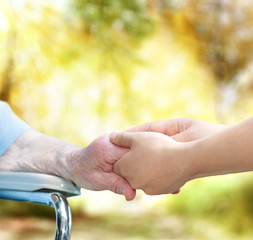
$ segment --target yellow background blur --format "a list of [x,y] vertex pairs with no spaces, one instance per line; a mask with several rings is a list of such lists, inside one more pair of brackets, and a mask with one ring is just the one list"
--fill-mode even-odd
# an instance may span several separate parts
[[[249,0],[186,0],[182,1],[170,0],[138,0],[134,1],[106,0],[73,0],[57,1],[17,0],[7,1],[1,0],[0,8],[0,99],[9,102],[15,112],[35,129],[44,133],[85,147],[95,138],[102,134],[117,130],[121,130],[154,120],[184,117],[194,118],[206,121],[230,124],[238,122],[253,115],[253,2]],[[73,239],[242,239],[252,237],[253,211],[253,187],[251,174],[234,175],[197,180],[187,184],[177,196],[169,196],[149,197],[138,191],[137,199],[128,203],[121,197],[108,192],[92,192],[84,190],[82,198],[70,199],[74,217]],[[24,216],[30,212],[20,212],[18,205],[13,212],[10,205],[9,211],[2,211],[0,233],[8,239],[48,239],[46,230]],[[32,235],[24,235],[28,226],[32,226]],[[21,216],[26,222],[22,225],[20,221],[12,216]],[[40,223],[47,224],[47,221],[37,219]]]

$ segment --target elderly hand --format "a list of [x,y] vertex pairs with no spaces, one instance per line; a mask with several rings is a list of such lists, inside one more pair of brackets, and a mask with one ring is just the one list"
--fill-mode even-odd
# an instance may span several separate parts
[[127,200],[132,200],[135,196],[135,190],[132,189],[126,180],[113,172],[113,164],[125,154],[129,150],[127,149],[116,146],[111,143],[108,135],[103,135],[92,142],[88,147],[84,148],[47,135],[43,134],[32,129],[26,132],[18,138],[16,142],[10,146],[8,150],[0,158],[0,171],[14,171],[33,172],[56,175],[73,182],[81,187],[92,190],[110,190],[116,193],[125,195]]
[[96,190],[110,190],[116,193],[125,195],[127,200],[132,200],[135,196],[135,190],[132,189],[127,181],[123,178],[113,172],[113,166],[117,160],[118,160],[129,150],[126,148],[118,147],[110,142],[108,135],[103,135],[95,140],[86,148],[82,150],[78,153],[71,156],[72,167],[71,173],[73,181],[78,185],[83,187],[87,189]]

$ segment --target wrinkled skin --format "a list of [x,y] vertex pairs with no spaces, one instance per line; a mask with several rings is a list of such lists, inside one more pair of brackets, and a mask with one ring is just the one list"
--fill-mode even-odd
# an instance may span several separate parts
[[84,148],[47,135],[43,134],[32,129],[26,132],[21,136],[17,140],[0,158],[0,171],[14,171],[33,172],[56,175],[73,182],[81,187],[96,191],[105,190],[109,190],[119,194],[124,194],[127,200],[132,200],[135,196],[135,190],[132,189],[125,179],[116,174],[112,171],[113,165],[116,161],[128,151],[128,149],[116,146],[111,143],[108,135],[104,135],[94,140],[88,147]]
[[92,142],[86,149],[81,151],[78,155],[74,157],[73,161],[72,172],[72,178],[76,184],[83,187],[87,189],[96,190],[109,190],[116,193],[125,195],[127,200],[132,200],[135,196],[135,191],[131,188],[126,180],[113,172],[113,167],[114,163],[124,155],[128,150],[127,148],[122,148],[115,145],[110,142],[108,135],[103,135]]

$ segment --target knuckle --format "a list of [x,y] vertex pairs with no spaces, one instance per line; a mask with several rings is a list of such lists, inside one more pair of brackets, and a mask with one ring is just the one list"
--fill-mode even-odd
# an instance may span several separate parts
[[148,189],[144,189],[142,190],[146,193],[144,194],[151,195],[155,195],[155,192],[154,194],[153,190]]
[[123,164],[118,164],[118,171],[121,176],[125,178],[129,177],[128,176],[128,169],[123,166],[121,165]]
[[131,187],[134,189],[141,189],[139,185],[140,184],[138,184],[135,182],[130,182]]
[[111,185],[111,189],[110,190],[116,193],[121,193],[121,189],[120,186],[123,185],[124,181],[123,179],[116,179]]
[[129,182],[132,188],[135,189],[143,189],[143,185],[142,185],[141,181],[134,176],[131,176],[130,181]]
[[113,169],[114,173],[118,174],[119,176],[121,172],[120,171],[120,166],[119,162],[117,162],[113,165]]
[[152,187],[146,187],[142,190],[146,193],[144,194],[151,195],[155,195],[159,194],[156,189],[155,189]]

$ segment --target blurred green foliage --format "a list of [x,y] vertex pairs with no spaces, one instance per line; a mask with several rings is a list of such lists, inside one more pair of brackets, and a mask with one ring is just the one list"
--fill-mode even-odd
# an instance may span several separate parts
[[55,213],[53,208],[46,206],[36,204],[32,203],[20,202],[1,200],[0,201],[0,210],[1,208],[0,214],[0,218],[3,218],[8,216],[19,217],[25,217],[27,216],[45,218],[49,218],[54,219],[55,217]]
[[[134,120],[134,97],[132,93],[130,85],[136,65],[140,64],[142,60],[136,53],[142,41],[154,33],[156,23],[150,14],[146,5],[146,1],[100,1],[78,0],[74,0],[71,5],[73,9],[73,14],[74,18],[78,18],[80,25],[80,32],[83,38],[83,44],[85,44],[85,56],[94,68],[98,81],[104,81],[104,76],[108,74],[115,74],[118,82],[124,90],[120,101],[125,102],[122,113],[126,117]],[[105,117],[107,107],[106,102],[106,98],[108,98],[108,94],[104,88],[101,92],[101,100],[97,107],[97,112],[101,117]]]
[[73,7],[78,16],[80,16],[82,22],[82,26],[86,35],[91,35],[100,41],[98,47],[107,46],[108,48],[112,47],[111,43],[118,43],[119,40],[130,43],[131,47],[135,46],[137,42],[141,41],[152,33],[155,23],[151,17],[146,5],[146,1],[122,1],[110,0],[112,1],[98,0],[94,1],[88,0],[73,0]]
[[253,206],[252,201],[253,193],[252,174],[240,174],[236,177],[231,176],[219,177],[213,177],[209,179],[201,180],[196,180],[190,184],[193,186],[186,188],[188,187],[183,188],[181,193],[173,199],[169,196],[168,196],[155,206],[170,215],[185,216],[189,221],[196,222],[200,219],[207,220],[211,226],[214,225],[213,228],[214,232],[216,227],[224,227],[229,237],[237,237],[242,238],[251,236],[253,232],[251,228],[249,228],[253,223],[253,212],[252,210]]

